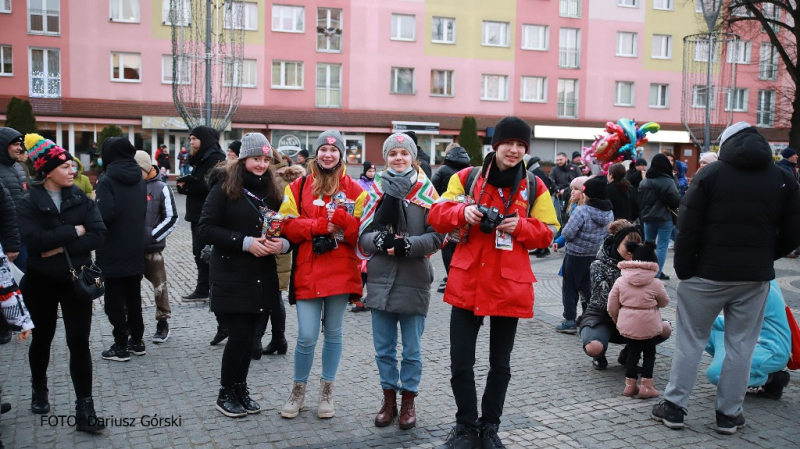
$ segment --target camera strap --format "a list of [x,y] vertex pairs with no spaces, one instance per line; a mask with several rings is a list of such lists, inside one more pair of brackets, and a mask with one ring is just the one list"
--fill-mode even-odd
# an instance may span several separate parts
[[[504,215],[507,215],[509,209],[514,197],[516,194],[519,187],[519,183],[515,183],[515,184],[511,190],[508,201],[505,200],[502,188],[497,186],[498,193],[501,199],[501,202],[505,205]],[[484,194],[485,188],[488,183],[488,179],[484,178],[477,204],[481,205],[482,198]],[[489,168],[486,173],[491,169],[491,162]]]

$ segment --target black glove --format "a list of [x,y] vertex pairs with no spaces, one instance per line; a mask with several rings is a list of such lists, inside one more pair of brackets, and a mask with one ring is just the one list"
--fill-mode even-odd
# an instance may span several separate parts
[[397,257],[405,257],[409,255],[411,250],[411,245],[410,241],[406,238],[398,238],[394,240],[394,255]]
[[394,247],[395,241],[396,240],[394,234],[386,231],[380,231],[375,237],[373,241],[376,246],[380,251],[385,252],[390,248]]

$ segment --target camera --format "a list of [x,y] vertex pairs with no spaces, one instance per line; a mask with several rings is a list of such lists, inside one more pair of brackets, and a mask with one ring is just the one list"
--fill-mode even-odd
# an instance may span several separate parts
[[498,225],[499,226],[504,221],[504,215],[500,213],[499,209],[495,207],[490,207],[482,205],[477,205],[477,211],[484,215],[481,217],[480,228],[481,232],[488,234],[492,233]]
[[312,248],[315,253],[319,255],[323,254],[332,250],[337,247],[336,241],[328,235],[323,235],[321,236],[316,236],[312,238]]

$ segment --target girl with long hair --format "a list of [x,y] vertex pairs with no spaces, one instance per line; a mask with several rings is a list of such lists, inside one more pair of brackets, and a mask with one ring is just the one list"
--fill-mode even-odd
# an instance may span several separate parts
[[638,205],[632,192],[630,181],[626,179],[626,170],[624,164],[617,163],[610,166],[607,176],[608,182],[608,197],[612,204],[612,209],[615,220],[624,219],[633,222],[638,218]]

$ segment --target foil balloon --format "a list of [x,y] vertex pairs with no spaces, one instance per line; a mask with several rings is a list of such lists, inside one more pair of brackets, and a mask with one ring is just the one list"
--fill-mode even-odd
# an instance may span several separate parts
[[607,122],[605,128],[601,134],[597,135],[595,141],[592,146],[583,148],[581,160],[587,166],[591,168],[593,173],[607,174],[609,166],[622,161],[635,159],[640,150],[636,150],[647,143],[647,134],[657,132],[660,127],[656,122],[650,122],[638,127],[633,120],[622,118],[615,123]]

